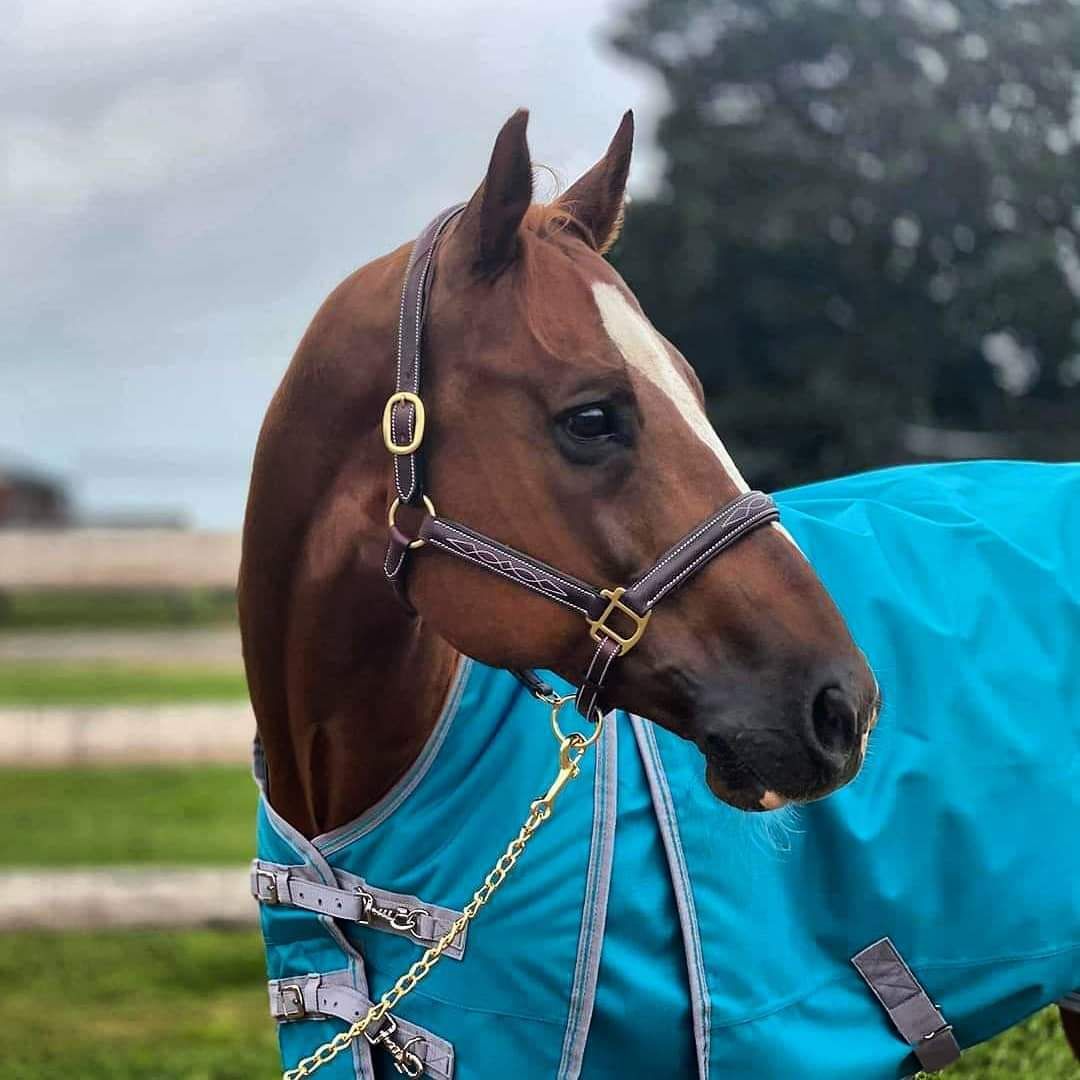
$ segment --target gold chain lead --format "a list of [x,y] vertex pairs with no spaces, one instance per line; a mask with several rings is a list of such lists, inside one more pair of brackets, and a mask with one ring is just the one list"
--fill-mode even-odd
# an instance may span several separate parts
[[[604,720],[601,716],[596,723],[596,731],[590,738],[579,732],[572,732],[561,740],[559,751],[559,771],[545,795],[532,803],[527,819],[495,864],[451,928],[414,963],[363,1017],[284,1073],[282,1080],[301,1080],[332,1060],[372,1025],[382,1020],[433,968],[453,941],[462,933],[500,886],[521,855],[532,836],[551,815],[555,800],[566,785],[580,774],[580,761],[599,733]],[[567,698],[556,698],[550,701],[555,714]]]

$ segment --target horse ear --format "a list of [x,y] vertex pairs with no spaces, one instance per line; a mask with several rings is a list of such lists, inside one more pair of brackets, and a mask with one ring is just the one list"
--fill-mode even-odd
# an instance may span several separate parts
[[518,228],[532,200],[532,165],[526,137],[528,111],[520,108],[504,124],[496,139],[485,179],[470,200],[462,216],[461,234],[470,240],[473,246],[477,269],[483,272],[498,271],[514,259],[518,246]]
[[625,188],[630,164],[634,131],[633,110],[627,110],[603,158],[587,172],[560,197],[559,202],[587,231],[587,238],[597,251],[604,253],[615,243],[622,225]]

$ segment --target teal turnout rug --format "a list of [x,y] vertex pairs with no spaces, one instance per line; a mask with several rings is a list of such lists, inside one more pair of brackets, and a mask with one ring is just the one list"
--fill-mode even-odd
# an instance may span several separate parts
[[[380,1028],[318,1072],[327,1079],[425,1074],[443,1080],[704,1077],[764,1080],[887,1080],[917,1071],[916,1055],[851,961],[854,955],[887,936],[963,1047],[985,1040],[1080,985],[1080,466],[985,462],[897,468],[823,482],[777,494],[783,520],[834,597],[881,682],[885,704],[866,765],[854,783],[820,803],[767,815],[744,815],[719,803],[704,786],[704,762],[695,748],[638,718],[615,712],[585,766],[504,886],[450,953]],[[546,711],[507,673],[464,659],[449,700],[422,755],[391,792],[358,820],[308,842],[261,801],[254,877],[267,952],[271,1011],[279,1023],[283,1064],[291,1067],[365,1011],[450,925],[551,779],[556,754]]]

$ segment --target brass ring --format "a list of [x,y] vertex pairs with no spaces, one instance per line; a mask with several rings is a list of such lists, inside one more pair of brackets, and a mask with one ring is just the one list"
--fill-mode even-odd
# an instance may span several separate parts
[[[389,508],[388,515],[388,527],[394,528],[396,524],[396,515],[400,505],[400,498],[395,497]],[[435,517],[436,511],[432,502],[428,496],[424,495],[422,498],[423,503],[429,515]],[[423,539],[419,538],[407,543],[410,550],[422,547],[427,542]]]
[[565,705],[574,700],[576,695],[571,694],[557,697],[552,703],[551,723],[554,734],[561,746],[575,737],[581,741],[576,743],[578,748],[583,750],[594,744],[599,738],[603,728],[604,715],[597,710],[597,721],[589,721],[594,724],[594,730],[588,735],[582,732],[572,732],[568,735],[563,732],[558,722],[558,714]]

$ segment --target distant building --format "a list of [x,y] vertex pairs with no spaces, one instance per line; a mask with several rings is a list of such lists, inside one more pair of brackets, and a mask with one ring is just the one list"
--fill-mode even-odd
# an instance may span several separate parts
[[0,528],[33,526],[60,527],[71,524],[71,513],[69,499],[62,483],[55,478],[30,467],[0,462]]

